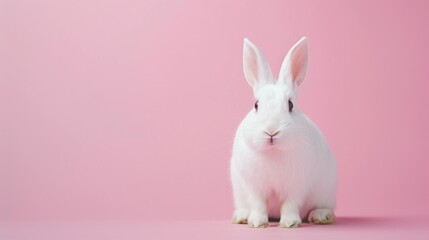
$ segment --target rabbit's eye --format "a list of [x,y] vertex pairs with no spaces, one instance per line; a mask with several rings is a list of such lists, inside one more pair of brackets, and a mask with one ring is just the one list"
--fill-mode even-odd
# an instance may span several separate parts
[[293,104],[291,100],[289,100],[289,112],[291,112],[293,108]]
[[255,103],[254,107],[257,112],[258,109],[258,99]]

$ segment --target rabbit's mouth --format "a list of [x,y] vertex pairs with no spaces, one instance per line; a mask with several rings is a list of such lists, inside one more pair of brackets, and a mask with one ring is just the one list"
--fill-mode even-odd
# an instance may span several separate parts
[[269,137],[268,140],[268,144],[271,145],[275,145],[275,141],[276,142],[278,141],[276,137],[277,135],[278,137],[279,131],[277,131],[273,133],[267,132],[265,131],[264,133]]
[[278,139],[274,137],[270,137],[265,140],[266,142],[266,144],[265,144],[267,148],[271,148],[276,147],[277,143],[278,143]]

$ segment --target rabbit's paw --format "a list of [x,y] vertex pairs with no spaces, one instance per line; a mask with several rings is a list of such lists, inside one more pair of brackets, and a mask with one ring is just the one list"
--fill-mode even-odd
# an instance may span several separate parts
[[268,215],[266,214],[254,211],[252,211],[249,216],[248,221],[248,226],[252,228],[263,228],[268,227]]
[[248,220],[247,220],[249,216],[249,212],[251,212],[247,209],[242,208],[244,209],[239,209],[235,210],[233,215],[232,222],[232,223],[237,224],[247,224]]
[[330,224],[334,222],[335,218],[335,216],[332,210],[330,209],[324,209],[320,208],[322,209],[316,209],[310,212],[308,219],[309,222],[315,224]]
[[281,217],[279,226],[281,227],[288,228],[295,228],[299,227],[302,221],[301,220],[300,216],[296,214],[288,214],[290,215],[285,215]]

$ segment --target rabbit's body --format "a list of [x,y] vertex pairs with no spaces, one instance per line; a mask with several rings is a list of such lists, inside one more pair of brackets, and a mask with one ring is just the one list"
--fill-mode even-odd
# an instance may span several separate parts
[[[249,112],[238,128],[235,138],[231,162],[231,176],[235,205],[233,223],[247,223],[252,227],[267,227],[268,217],[280,218],[280,225],[284,227],[297,227],[301,222],[301,218],[308,217],[310,222],[317,223],[331,223],[334,217],[333,212],[335,205],[336,179],[336,167],[335,160],[329,149],[327,142],[316,125],[293,105],[297,95],[296,87],[301,82],[295,82],[287,71],[298,73],[302,70],[302,65],[293,65],[293,61],[301,62],[302,55],[298,56],[293,56],[295,48],[299,47],[299,42],[289,53],[282,68],[281,77],[278,82],[271,80],[272,76],[267,64],[254,45],[249,42],[245,42],[245,74],[247,79],[254,89],[256,100],[255,109]],[[246,67],[255,68],[250,70]]]
[[[301,218],[307,216],[310,210],[320,207],[331,208],[335,207],[335,160],[326,145],[326,142],[317,127],[303,114],[299,112],[297,117],[299,124],[304,130],[295,136],[291,135],[286,149],[282,150],[272,148],[262,152],[253,149],[246,144],[242,132],[246,119],[241,123],[237,131],[235,138],[231,163],[231,174],[234,190],[235,198],[243,198],[235,200],[243,203],[244,207],[248,208],[246,191],[253,191],[267,199],[268,215],[272,218],[280,218],[280,214],[281,202],[289,197],[303,198],[300,214]],[[253,188],[248,190],[245,188]]]

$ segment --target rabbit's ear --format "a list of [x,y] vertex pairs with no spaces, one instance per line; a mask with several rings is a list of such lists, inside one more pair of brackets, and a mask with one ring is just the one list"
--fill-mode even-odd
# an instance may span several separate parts
[[308,62],[308,54],[307,41],[306,37],[303,37],[290,49],[283,62],[280,70],[279,77],[279,82],[289,85],[292,89],[300,85],[304,80],[306,74]]
[[245,38],[243,48],[243,65],[245,78],[255,91],[261,86],[267,83],[271,83],[274,81],[271,70],[267,62],[262,54],[254,44]]

